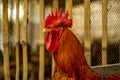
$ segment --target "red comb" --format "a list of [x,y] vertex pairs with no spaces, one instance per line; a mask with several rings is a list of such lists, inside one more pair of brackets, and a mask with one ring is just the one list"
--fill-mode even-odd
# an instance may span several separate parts
[[51,12],[52,13],[48,15],[45,21],[45,28],[51,28],[59,26],[62,27],[70,27],[71,29],[72,23],[72,19],[68,19],[68,10],[63,16],[62,13],[62,7],[58,13],[57,9],[55,13]]

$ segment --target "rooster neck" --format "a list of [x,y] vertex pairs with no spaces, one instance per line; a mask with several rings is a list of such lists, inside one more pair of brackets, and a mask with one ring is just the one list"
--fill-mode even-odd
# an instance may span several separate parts
[[[57,49],[55,50],[53,54],[54,56],[55,61],[59,69],[63,72],[67,73],[70,77],[75,77],[76,79],[74,80],[88,80],[84,78],[88,77],[91,78],[91,80],[93,80],[95,79],[92,79],[93,77],[94,75],[94,78],[97,77],[97,74],[90,69],[87,63],[84,55],[84,51],[82,47],[82,46],[79,41],[76,37],[70,30],[66,29],[65,29],[62,34],[60,40],[59,40]],[[98,80],[96,78],[95,80]]]

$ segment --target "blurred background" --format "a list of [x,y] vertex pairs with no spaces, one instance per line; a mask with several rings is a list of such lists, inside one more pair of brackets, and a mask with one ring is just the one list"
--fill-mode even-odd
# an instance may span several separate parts
[[[40,14],[39,0],[29,0],[28,13],[27,29],[28,51],[28,67],[29,75],[28,73],[29,80],[38,80],[38,76],[39,54],[39,40],[40,34],[39,30],[40,20]],[[107,36],[108,34],[107,40],[108,38],[107,45],[107,63],[110,64],[119,63],[120,61],[120,1],[118,0],[108,0],[107,13],[108,22],[107,27]],[[95,66],[103,64],[102,63],[102,4],[101,0],[91,0],[90,8],[90,12],[91,30],[91,66]],[[14,80],[15,74],[15,70],[16,66],[15,61],[15,53],[14,55],[15,49],[15,26],[16,8],[16,4],[15,0],[8,0],[8,12],[9,32],[9,47],[10,53],[9,51],[10,57],[10,63],[11,75],[11,79]],[[72,12],[73,24],[72,31],[77,37],[82,44],[83,46],[84,44],[84,1],[82,0],[73,0],[73,7]],[[3,47],[3,9],[3,4],[2,0],[0,0],[0,80],[4,80],[3,65],[3,54],[4,56]],[[50,53],[45,50],[45,78],[46,80],[50,80],[51,78],[51,74],[52,56],[51,58],[52,53]],[[45,18],[51,12],[52,8],[52,0],[45,0]],[[23,19],[24,11],[23,4],[23,0],[20,0],[19,11],[19,16],[20,20],[19,24],[21,28]],[[22,56],[21,52],[20,53],[20,75],[20,80],[22,79]],[[65,12],[65,0],[59,0],[59,7],[62,7]],[[22,32],[20,27],[20,40],[19,42],[20,50],[21,51],[21,34]]]

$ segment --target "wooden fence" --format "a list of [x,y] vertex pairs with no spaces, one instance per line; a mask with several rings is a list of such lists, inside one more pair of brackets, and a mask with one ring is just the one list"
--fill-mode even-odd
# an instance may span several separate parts
[[[3,0],[3,30],[4,48],[4,79],[6,80],[10,80],[10,69],[9,65],[10,65],[9,57],[8,34],[8,0]],[[45,13],[45,7],[44,0],[39,0],[40,12],[40,37],[39,44],[40,42],[39,55],[39,80],[44,80],[44,64],[45,42],[44,38],[45,38],[43,31],[42,31],[44,27]],[[85,54],[88,64],[91,65],[91,45],[90,41],[91,39],[90,34],[91,36],[90,28],[91,30],[90,19],[90,0],[84,0],[84,38]],[[24,0],[24,15],[22,27],[22,45],[23,63],[23,80],[28,80],[28,62],[27,39],[27,27],[28,10],[28,4],[29,0]],[[108,0],[102,0],[102,65],[108,64],[107,63],[107,6]],[[15,49],[16,61],[16,71],[15,80],[19,80],[20,70],[19,51],[19,36],[20,38],[19,31],[19,8],[20,0],[16,0],[16,19],[15,28],[15,32],[16,40],[15,38],[16,45]],[[71,0],[65,0],[65,9],[68,10],[69,14],[69,18],[72,18],[72,9],[73,1]],[[53,11],[57,9],[59,9],[59,1],[57,0],[53,0]],[[55,65],[54,59],[52,59],[52,76],[54,75],[54,71]]]

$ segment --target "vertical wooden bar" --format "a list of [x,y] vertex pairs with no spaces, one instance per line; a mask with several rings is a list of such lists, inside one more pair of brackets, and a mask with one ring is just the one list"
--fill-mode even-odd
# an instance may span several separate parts
[[84,0],[84,40],[85,52],[85,56],[88,64],[91,65],[91,53],[90,48],[91,50],[90,39],[90,30],[91,32],[90,27],[90,0]]
[[103,23],[102,28],[102,62],[103,66],[105,64],[107,64],[107,0],[102,0],[102,25]]
[[119,64],[120,62],[120,43],[119,45]]
[[59,6],[59,1],[57,0],[53,0],[53,11],[58,10]]
[[19,0],[16,0],[16,20],[15,29],[15,33],[16,37],[15,35],[16,40],[15,38],[16,46],[16,53],[15,51],[16,55],[16,71],[15,80],[19,80],[19,65],[20,67],[19,62]]
[[44,25],[44,19],[45,15],[44,6],[44,0],[39,0],[40,2],[39,1],[40,5],[40,42],[39,55],[39,80],[44,80],[44,42],[45,44],[44,39],[44,31],[43,33]]
[[119,64],[120,62],[120,39],[119,41]]
[[[57,0],[53,0],[53,11],[54,13],[57,9],[58,11],[59,5],[59,1]],[[52,80],[54,75],[55,69],[55,65],[56,67],[55,62],[53,56],[52,57],[52,76],[51,74]]]
[[10,65],[9,60],[9,52],[8,39],[8,0],[3,0],[3,31],[4,29],[3,33],[3,37],[4,51],[4,79],[6,80],[10,80],[10,67],[9,63]]
[[27,24],[28,10],[28,0],[24,0],[24,15],[23,19],[22,32],[22,46],[23,60],[23,80],[27,80],[28,76],[28,62],[27,58],[28,60],[27,53]]
[[72,0],[66,0],[66,11],[68,11],[69,15],[69,16],[67,17],[72,18],[72,3],[73,5]]

